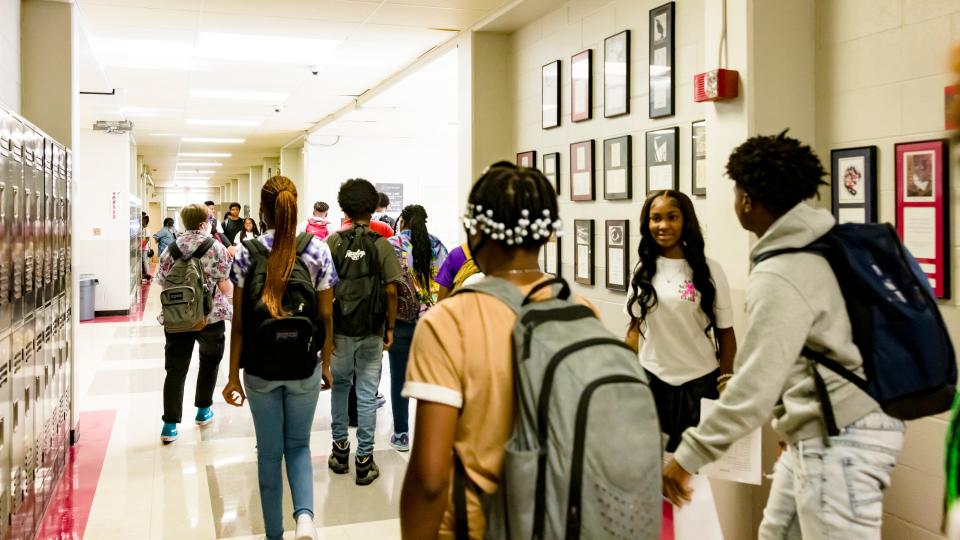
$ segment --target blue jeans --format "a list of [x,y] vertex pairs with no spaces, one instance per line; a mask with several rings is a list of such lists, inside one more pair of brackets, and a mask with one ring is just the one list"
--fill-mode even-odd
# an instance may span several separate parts
[[391,392],[391,401],[395,434],[409,433],[409,400],[401,396],[405,380],[410,347],[416,326],[416,321],[408,322],[397,320],[394,335],[394,344],[388,352],[390,364]]
[[365,456],[373,453],[376,426],[377,394],[382,368],[383,338],[375,335],[361,338],[344,336],[334,334],[335,353],[332,362],[333,388],[331,392],[332,407],[332,435],[335,442],[348,439],[348,395],[356,375],[356,383],[358,422],[356,456]]
[[267,381],[256,376],[244,373],[244,385],[253,418],[256,435],[258,454],[258,475],[261,503],[266,533],[268,540],[281,539],[283,535],[282,494],[283,483],[281,461],[286,458],[287,479],[290,485],[294,509],[294,519],[304,512],[313,517],[313,472],[309,445],[311,430],[322,381],[322,369],[318,366],[313,375],[307,379],[286,381]]
[[830,437],[830,446],[825,447],[821,438],[809,439],[790,446],[781,456],[776,466],[770,494],[759,531],[759,540],[880,539],[883,510],[883,490],[890,485],[890,475],[902,446],[905,429],[904,423],[881,412],[874,412],[843,429],[838,436]]

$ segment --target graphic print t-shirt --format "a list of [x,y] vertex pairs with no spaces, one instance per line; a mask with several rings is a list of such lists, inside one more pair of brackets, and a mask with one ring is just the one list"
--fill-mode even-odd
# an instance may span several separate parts
[[[659,256],[653,282],[659,302],[647,316],[643,343],[638,356],[643,367],[668,384],[676,386],[708,374],[719,367],[713,342],[703,331],[708,324],[707,316],[700,307],[700,292],[693,286],[693,271],[686,259],[670,259]],[[717,292],[715,304],[715,312],[718,329],[732,328],[734,322],[728,283],[721,266],[708,258],[708,264]],[[639,316],[639,306],[634,306],[634,315]]]

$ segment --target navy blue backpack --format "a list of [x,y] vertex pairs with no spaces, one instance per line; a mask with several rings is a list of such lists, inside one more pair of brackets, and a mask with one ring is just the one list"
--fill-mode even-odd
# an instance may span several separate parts
[[[852,327],[854,340],[863,358],[865,380],[822,353],[803,347],[803,356],[831,370],[857,386],[876,400],[887,414],[906,421],[950,410],[956,389],[957,369],[953,346],[926,276],[914,258],[902,244],[894,228],[888,224],[848,224],[836,226],[823,236],[804,248],[774,250],[757,256],[755,263],[786,253],[813,252],[825,256],[835,274],[844,298]],[[825,384],[818,371],[814,369],[814,377],[828,434],[832,436],[839,434]]]

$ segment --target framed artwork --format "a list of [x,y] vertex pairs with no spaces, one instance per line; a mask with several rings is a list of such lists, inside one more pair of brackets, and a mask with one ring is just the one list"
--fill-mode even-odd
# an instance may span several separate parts
[[529,168],[536,167],[536,151],[527,151],[525,152],[518,153],[516,157],[517,161],[516,162],[517,166]]
[[541,268],[544,273],[552,275],[555,277],[561,277],[561,239],[555,233],[548,242],[542,247],[540,258]]
[[834,216],[839,223],[877,223],[877,181],[876,177],[877,149],[876,145],[856,148],[837,149],[831,151],[831,174],[832,208]]
[[895,144],[896,183],[896,219],[898,232],[904,244],[916,259],[927,276],[937,298],[946,299],[950,297],[950,280],[949,175],[949,142],[945,139]]
[[604,116],[608,118],[629,114],[630,96],[630,30],[626,30],[605,39],[604,46]]
[[557,60],[542,66],[542,129],[548,129],[560,126],[560,60]]
[[607,220],[605,224],[606,234],[606,289],[623,292],[628,291],[628,283],[630,278],[629,257],[629,220]]
[[576,122],[586,121],[592,118],[592,48],[574,55],[571,59],[571,121]]
[[551,183],[555,186],[556,192],[559,196],[561,192],[560,173],[560,153],[549,153],[542,156],[542,172]]
[[646,181],[646,189],[648,194],[654,191],[671,189],[678,190],[677,149],[678,135],[679,131],[677,127],[646,132],[646,154],[647,158]]
[[571,201],[590,201],[595,200],[595,183],[594,154],[595,146],[594,139],[570,144],[570,173]]
[[594,220],[575,220],[574,224],[575,230],[575,245],[574,256],[575,282],[585,285],[594,285]]
[[604,140],[604,200],[628,200],[632,198],[632,139],[630,135]]
[[691,150],[692,168],[692,194],[696,196],[706,196],[706,122],[702,120],[692,123]]
[[675,3],[670,2],[649,11],[649,118],[660,118],[674,115],[675,80],[674,65],[674,37]]

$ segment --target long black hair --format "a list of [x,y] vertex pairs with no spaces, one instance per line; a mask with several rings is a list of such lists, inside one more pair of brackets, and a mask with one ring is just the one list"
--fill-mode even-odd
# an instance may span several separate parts
[[252,232],[255,237],[259,237],[260,234],[257,223],[253,218],[248,217],[244,219],[242,232],[245,233],[246,231],[246,222],[249,221],[252,223]]
[[411,231],[411,242],[413,250],[413,272],[421,291],[429,291],[433,272],[433,255],[432,242],[426,226],[427,218],[426,210],[421,205],[407,205],[399,215],[405,227]]
[[[717,293],[705,254],[705,243],[692,201],[683,193],[672,190],[663,190],[652,193],[646,200],[641,211],[641,239],[638,251],[639,259],[631,281],[632,292],[627,306],[631,319],[630,328],[635,329],[643,336],[647,315],[654,309],[658,302],[657,294],[652,282],[657,269],[657,259],[661,254],[661,249],[650,230],[649,224],[652,205],[660,197],[671,199],[683,215],[683,228],[681,236],[681,246],[685,259],[693,271],[693,285],[700,295],[700,307],[707,316],[708,324],[704,331],[708,338],[716,327],[715,304]],[[638,317],[635,308],[638,304],[640,313]]]

